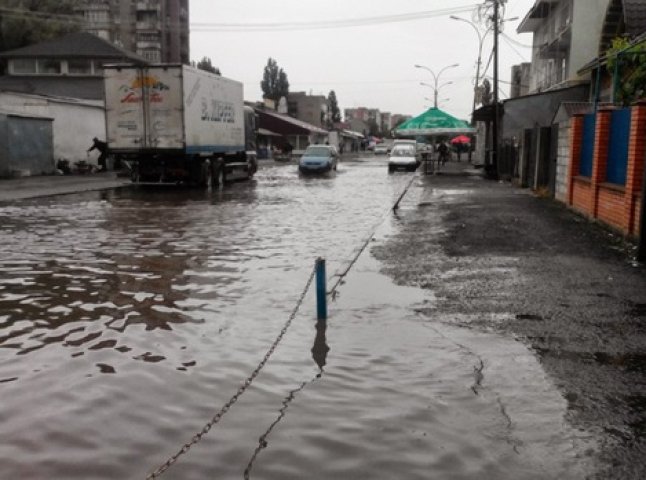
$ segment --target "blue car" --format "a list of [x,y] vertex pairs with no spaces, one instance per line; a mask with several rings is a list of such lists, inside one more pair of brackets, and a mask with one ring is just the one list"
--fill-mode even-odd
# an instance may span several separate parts
[[332,170],[337,170],[338,154],[335,148],[329,145],[309,145],[301,157],[299,163],[299,171],[302,173],[324,173],[329,172]]

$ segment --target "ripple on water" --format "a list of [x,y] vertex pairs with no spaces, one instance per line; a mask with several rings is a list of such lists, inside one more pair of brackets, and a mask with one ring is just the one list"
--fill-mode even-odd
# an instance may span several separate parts
[[[294,165],[260,169],[257,180],[212,193],[170,190],[123,190],[27,201],[0,208],[0,349],[6,361],[0,362],[1,478],[142,478],[195,434],[228,401],[260,361],[289,316],[318,256],[328,259],[328,275],[343,271],[408,183],[409,176],[391,176],[369,161],[341,165],[339,175],[325,179],[299,179]],[[420,301],[417,291],[397,288],[371,272],[375,266],[359,264],[355,270],[366,272],[357,285],[343,284],[326,332],[313,329],[314,298],[310,293],[286,336],[253,385],[208,436],[165,475],[170,479],[241,478],[263,436],[285,407],[284,416],[267,437],[250,470],[251,479],[328,478],[429,478],[429,471],[439,478],[557,478],[528,471],[537,464],[515,454],[497,397],[487,397],[487,382],[478,397],[472,393],[474,357],[425,326],[406,305]],[[558,410],[547,393],[545,417],[549,426]]]

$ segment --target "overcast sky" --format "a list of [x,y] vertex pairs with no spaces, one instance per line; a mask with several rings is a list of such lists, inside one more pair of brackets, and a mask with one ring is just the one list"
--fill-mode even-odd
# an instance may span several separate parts
[[[447,69],[440,76],[439,83],[454,82],[441,88],[439,94],[439,107],[458,117],[468,119],[471,108],[479,38],[471,25],[448,18],[447,9],[465,10],[455,15],[472,21],[476,19],[468,9],[481,2],[465,0],[190,0],[191,44],[191,58],[196,61],[207,55],[225,76],[244,83],[246,101],[261,100],[260,80],[268,58],[273,57],[288,75],[290,90],[326,95],[334,89],[341,109],[364,106],[394,113],[417,115],[432,105],[433,89],[419,82],[434,83],[429,71],[414,68],[415,64],[425,65],[436,73],[446,66],[459,63],[458,67]],[[508,82],[512,65],[531,60],[531,50],[521,45],[531,45],[531,35],[515,33],[518,23],[534,4],[534,0],[508,0],[505,18],[521,17],[505,23],[505,33],[510,39],[500,37],[500,79]],[[442,15],[397,22],[357,26],[358,20],[402,15],[437,11]],[[492,47],[492,34],[484,39],[483,64],[487,63]],[[327,28],[296,29],[292,25],[319,25],[324,22]],[[508,96],[509,86],[501,82],[501,100]],[[348,22],[354,26],[339,28],[339,22]],[[258,32],[257,24],[269,24]],[[282,29],[276,30],[276,24],[282,24]],[[492,76],[493,64],[487,73]]]

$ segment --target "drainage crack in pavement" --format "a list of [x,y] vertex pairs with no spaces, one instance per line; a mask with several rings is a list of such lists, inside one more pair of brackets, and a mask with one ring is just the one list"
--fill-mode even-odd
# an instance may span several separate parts
[[514,452],[518,455],[520,455],[519,447],[522,447],[523,445],[522,441],[513,438],[512,434],[514,427],[512,419],[508,413],[504,404],[499,396],[497,396],[497,401],[500,408],[500,412],[507,422],[506,428],[508,432],[506,436],[506,441],[512,448]]

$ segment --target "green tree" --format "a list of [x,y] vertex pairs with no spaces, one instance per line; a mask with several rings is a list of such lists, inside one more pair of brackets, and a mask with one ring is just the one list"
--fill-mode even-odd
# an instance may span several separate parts
[[369,129],[368,133],[373,136],[382,136],[382,133],[380,127],[375,120],[371,119],[368,121],[368,125]]
[[2,0],[0,8],[0,51],[10,50],[52,39],[73,32],[80,31],[84,20],[75,12],[75,8],[82,4],[82,0]]
[[615,93],[615,101],[626,106],[637,100],[646,96],[646,40],[633,45],[625,38],[618,37],[613,40],[610,49],[606,52],[608,72],[612,75],[616,90]]
[[329,118],[330,127],[335,123],[341,122],[341,112],[339,108],[337,99],[335,91],[331,90],[328,95],[327,102],[328,106]]
[[281,97],[287,97],[289,90],[289,84],[287,75],[282,68],[279,68],[277,62],[270,57],[268,60],[267,65],[264,67],[263,78],[260,84],[264,97],[278,102]]
[[212,65],[212,62],[210,58],[205,56],[198,62],[192,62],[195,67],[199,69],[213,73],[219,75],[221,75],[219,68]]
[[398,127],[406,121],[406,119],[402,117],[403,118],[398,118],[393,126],[393,130],[397,129]]

